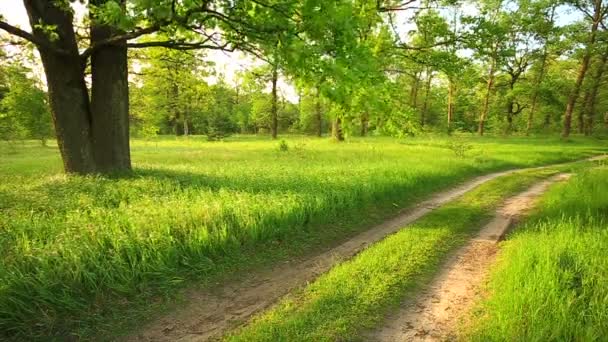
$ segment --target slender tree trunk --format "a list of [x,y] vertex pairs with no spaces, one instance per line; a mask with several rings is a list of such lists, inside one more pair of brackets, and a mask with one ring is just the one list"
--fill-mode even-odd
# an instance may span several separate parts
[[580,67],[574,88],[568,99],[566,110],[564,116],[564,123],[562,137],[566,138],[570,135],[571,129],[572,114],[577,100],[588,69],[592,53],[593,47],[595,43],[597,32],[602,10],[602,1],[596,0],[593,21],[589,39],[584,57]]
[[544,77],[547,61],[548,56],[547,55],[547,48],[545,45],[543,54],[541,58],[541,64],[538,76],[536,80],[531,101],[531,108],[528,114],[526,130],[526,135],[528,135],[532,129],[535,115],[537,110],[538,102],[539,89],[543,83]]
[[505,134],[509,135],[512,131],[513,121],[514,104],[513,100],[509,100],[508,102],[507,109],[507,126],[505,129]]
[[320,91],[318,87],[317,86],[316,95],[316,100],[315,106],[317,126],[317,136],[320,137],[322,136],[322,113],[321,104]]
[[271,129],[272,135],[272,139],[277,139],[278,129],[278,97],[277,92],[278,72],[277,67],[273,65],[272,78],[272,116]]
[[427,118],[428,110],[430,95],[431,84],[433,76],[432,77],[432,72],[428,71],[427,74],[427,79],[425,91],[425,98],[423,103],[423,107],[421,113],[421,126],[424,127],[426,123]]
[[[73,17],[71,13],[60,9],[55,2],[44,0],[25,0],[24,2],[31,25],[34,29],[33,33],[38,39],[43,40],[67,52],[67,56],[43,47],[38,47],[46,76],[51,110],[59,148],[66,172],[84,174],[97,172],[93,149],[91,127],[91,117],[88,92],[84,79],[84,66],[79,56],[75,34],[72,24]],[[37,27],[40,22],[55,26],[58,40],[51,42],[48,37],[41,29]]]
[[189,134],[189,128],[188,117],[186,113],[184,113],[183,118],[183,126],[184,136],[186,136],[186,138]]
[[332,129],[332,134],[333,138],[337,141],[343,141],[344,139],[342,128],[342,122],[341,118],[337,118],[333,120]]
[[414,76],[414,81],[411,89],[410,96],[410,103],[412,107],[412,108],[416,108],[418,100],[417,102],[418,89],[420,81],[420,78],[421,72],[416,72]]
[[[494,76],[496,65],[496,59],[493,55],[490,68],[488,75],[486,90],[486,94],[484,98],[484,102],[479,122],[478,133],[481,136],[483,136],[485,127],[485,122],[488,114],[491,94],[493,88],[494,80]],[[496,54],[496,46],[494,50],[494,55]]]
[[361,120],[361,136],[363,137],[367,136],[368,130],[369,117],[367,113],[366,113],[362,115]]
[[577,129],[579,134],[583,134],[585,130],[585,122],[584,118],[586,113],[586,103],[589,101],[591,92],[589,88],[585,92],[584,98],[578,112],[577,119]]
[[451,127],[453,119],[454,111],[454,93],[455,91],[454,87],[455,87],[454,83],[450,77],[449,81],[448,90],[448,97],[447,118],[447,128],[448,134],[451,134]]
[[[129,101],[128,68],[126,40],[116,44],[103,47],[94,52],[91,57],[91,70],[92,74],[91,89],[91,102],[92,126],[93,148],[98,170],[102,172],[131,170],[129,134]],[[107,26],[94,23],[96,18],[92,18],[91,31],[91,44],[107,39],[120,32],[116,32]],[[101,5],[108,0],[97,0],[89,2],[94,5]]]
[[[526,130],[526,136],[528,136],[532,128],[538,104],[538,97],[540,88],[543,83],[547,64],[548,56],[549,35],[545,35],[545,44],[543,48],[543,52],[541,58],[541,64],[538,76],[535,81],[531,102],[531,108],[528,114]],[[551,8],[550,21],[551,25],[553,25],[555,16],[556,4]]]
[[595,105],[597,101],[597,96],[601,83],[603,75],[605,71],[608,60],[608,50],[605,50],[602,55],[593,78],[592,80],[591,89],[587,92],[585,96],[584,109],[584,129],[583,131],[585,135],[591,135],[593,128],[595,113]]

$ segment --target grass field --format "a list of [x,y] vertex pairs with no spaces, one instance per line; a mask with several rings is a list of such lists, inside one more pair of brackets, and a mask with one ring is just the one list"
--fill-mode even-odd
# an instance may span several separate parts
[[[0,145],[0,253],[0,330],[4,336],[17,339],[47,339],[51,337],[98,335],[117,330],[116,320],[127,321],[130,310],[141,315],[142,302],[150,309],[159,298],[189,284],[212,282],[250,268],[307,252],[321,245],[334,243],[439,189],[445,188],[473,176],[495,170],[537,165],[577,159],[603,151],[602,142],[576,139],[567,143],[549,139],[458,139],[457,147],[440,138],[422,138],[399,141],[381,138],[369,138],[338,145],[323,139],[292,137],[288,138],[289,151],[279,151],[279,143],[253,137],[235,137],[225,142],[209,143],[200,138],[181,139],[167,138],[133,142],[134,173],[112,177],[80,177],[63,175],[56,148],[43,148],[30,144]],[[455,152],[472,147],[463,158]]]
[[522,190],[543,178],[556,173],[556,169],[530,171],[504,176],[478,187],[461,198],[430,213],[418,221],[365,250],[353,259],[339,265],[300,292],[284,300],[269,312],[261,315],[248,326],[225,339],[231,341],[365,341],[362,333],[380,323],[391,307],[396,307],[409,295],[414,295],[418,285],[426,282],[449,253],[462,245],[489,220],[497,206],[509,196]]
[[500,260],[494,269],[489,280],[486,297],[479,303],[469,323],[463,328],[463,339],[481,341],[604,341],[608,335],[608,171],[605,166],[575,176],[570,182],[556,186],[543,197],[539,210],[505,242]]

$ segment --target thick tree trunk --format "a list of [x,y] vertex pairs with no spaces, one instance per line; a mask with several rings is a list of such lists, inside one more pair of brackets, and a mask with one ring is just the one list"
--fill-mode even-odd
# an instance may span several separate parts
[[490,70],[489,70],[485,96],[484,98],[484,102],[482,110],[480,117],[478,129],[478,134],[483,137],[485,126],[485,122],[488,114],[491,94],[494,82],[494,76],[496,64],[496,58],[493,57],[491,63]]
[[572,92],[569,96],[564,117],[564,123],[562,137],[566,138],[570,135],[571,129],[572,114],[577,100],[588,69],[592,53],[593,47],[595,43],[597,32],[602,10],[602,1],[596,1],[593,20],[589,39],[584,57],[580,67],[575,85]]
[[271,112],[272,110],[271,117],[272,115],[271,121],[272,119],[271,125],[272,139],[277,139],[278,129],[278,97],[277,92],[278,72],[276,66],[273,66],[272,77],[272,105]]
[[333,120],[332,129],[332,137],[337,141],[343,141],[344,137],[342,129],[342,122],[341,118],[337,118]]
[[[38,46],[46,76],[51,110],[59,147],[63,161],[65,171],[69,173],[79,173],[83,174],[92,173],[97,171],[94,155],[91,128],[91,118],[88,93],[84,78],[84,66],[79,56],[75,34],[72,24],[72,14],[58,8],[55,2],[44,0],[25,0],[24,4],[28,14],[30,23],[34,30],[33,34],[39,39],[47,41],[49,45],[53,45],[68,53],[64,55],[44,47]],[[40,29],[36,28],[40,22],[55,26],[58,40],[51,42],[46,34]]]
[[[105,172],[131,170],[129,135],[129,101],[128,68],[126,40],[113,45],[102,47],[94,52],[91,57],[92,86],[91,91],[91,106],[93,147],[98,171]],[[110,27],[94,23],[96,18],[92,18],[91,31],[91,40],[92,44],[109,38],[118,33],[113,31]],[[91,4],[100,5],[108,0],[91,1]]]

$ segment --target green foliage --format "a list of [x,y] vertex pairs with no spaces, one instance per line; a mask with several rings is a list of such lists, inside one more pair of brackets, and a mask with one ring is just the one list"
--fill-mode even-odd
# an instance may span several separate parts
[[47,96],[36,81],[28,76],[29,70],[21,65],[15,64],[4,68],[6,87],[6,91],[3,95],[0,102],[0,139],[9,141],[10,140],[29,138],[41,141],[42,145],[46,145],[46,141],[53,135],[53,131],[50,111],[47,101]]

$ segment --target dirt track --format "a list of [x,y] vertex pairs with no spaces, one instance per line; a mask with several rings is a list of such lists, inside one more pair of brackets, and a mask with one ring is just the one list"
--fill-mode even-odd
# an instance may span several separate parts
[[401,310],[389,318],[383,327],[369,336],[366,340],[375,341],[443,341],[456,339],[453,333],[460,319],[469,309],[490,266],[494,262],[498,249],[498,241],[505,235],[509,228],[519,217],[530,209],[538,197],[544,193],[551,184],[559,180],[567,179],[568,175],[561,174],[536,184],[526,191],[509,199],[496,213],[494,219],[483,228],[475,238],[457,252],[446,264],[428,287],[413,300],[404,304]]

